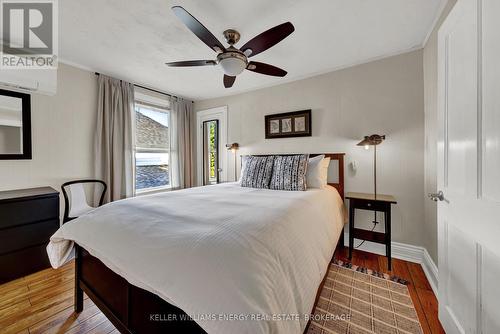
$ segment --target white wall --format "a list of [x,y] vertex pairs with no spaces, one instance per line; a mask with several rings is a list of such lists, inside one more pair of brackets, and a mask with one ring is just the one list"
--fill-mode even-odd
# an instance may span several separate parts
[[[232,96],[195,102],[195,111],[227,105],[229,122],[228,133],[228,142],[238,142],[241,147],[239,154],[300,152],[346,152],[346,191],[373,192],[373,153],[355,145],[366,135],[377,133],[387,135],[387,140],[378,148],[378,193],[394,194],[399,202],[393,209],[393,241],[419,245],[423,245],[424,201],[423,195],[424,189],[424,107],[422,50],[420,50],[291,83]],[[312,108],[313,137],[264,140],[264,115]],[[368,226],[373,216],[365,214],[355,224]],[[354,160],[358,162],[358,170],[355,174],[347,165]],[[228,175],[234,175],[231,163]]]
[[[0,160],[0,191],[41,186],[51,186],[58,190],[63,182],[73,179],[93,177],[93,144],[96,120],[97,90],[97,83],[94,73],[85,71],[59,63],[58,76],[58,86],[57,95],[51,96],[33,94],[31,103],[32,131],[32,142],[33,156],[32,160]],[[64,208],[61,204],[61,213]]]
[[425,148],[424,152],[425,168],[425,186],[424,200],[425,216],[424,233],[425,237],[423,246],[427,249],[430,255],[436,264],[438,263],[437,250],[437,204],[431,201],[427,198],[427,194],[437,192],[437,111],[438,109],[437,86],[438,75],[437,70],[438,44],[437,37],[438,31],[443,22],[453,7],[457,0],[449,0],[444,10],[438,23],[430,36],[424,49],[423,58],[424,69],[425,123]]

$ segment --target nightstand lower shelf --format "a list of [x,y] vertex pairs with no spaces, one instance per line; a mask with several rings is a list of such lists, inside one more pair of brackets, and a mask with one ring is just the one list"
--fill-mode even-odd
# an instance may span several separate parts
[[359,239],[377,243],[385,244],[386,242],[386,233],[371,231],[362,229],[354,228],[353,231],[353,238],[355,239]]

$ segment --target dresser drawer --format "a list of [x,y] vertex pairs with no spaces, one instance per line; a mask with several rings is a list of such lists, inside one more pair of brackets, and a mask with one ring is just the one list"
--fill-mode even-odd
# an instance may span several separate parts
[[46,250],[46,244],[41,245],[2,255],[0,255],[0,284],[20,277],[50,267],[50,264]]
[[51,219],[59,219],[59,196],[50,196],[52,197],[47,197],[25,200],[11,201],[0,203],[0,229],[21,225],[33,222]]
[[375,211],[385,211],[390,205],[390,203],[382,202],[375,202],[367,200],[359,199],[350,199],[350,201],[354,201],[353,205],[355,209],[361,209]]
[[50,236],[52,236],[59,227],[59,219],[54,219],[36,223],[0,230],[0,255],[3,254],[32,246],[36,246],[44,243],[47,244],[49,240]]

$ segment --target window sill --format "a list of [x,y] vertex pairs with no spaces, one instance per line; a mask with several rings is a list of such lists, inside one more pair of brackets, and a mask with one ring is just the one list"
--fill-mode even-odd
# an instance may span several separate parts
[[169,186],[163,186],[165,187],[160,187],[144,189],[137,191],[136,190],[135,196],[149,195],[150,194],[165,192],[174,190],[176,189]]

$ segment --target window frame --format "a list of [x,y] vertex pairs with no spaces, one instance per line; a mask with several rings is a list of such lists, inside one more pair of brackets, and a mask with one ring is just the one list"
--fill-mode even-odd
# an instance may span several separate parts
[[[137,106],[142,106],[146,108],[150,108],[151,110],[158,109],[167,113],[168,118],[169,136],[170,134],[170,129],[171,113],[170,104],[168,100],[142,93],[136,92],[134,97],[133,120],[133,160],[133,185],[134,195],[141,195],[154,192],[168,191],[172,189],[172,176],[170,170],[170,165],[171,143],[169,139],[169,148],[149,148],[137,147],[136,142],[137,128],[135,111]],[[137,165],[136,153],[168,153],[169,157],[168,168],[169,166],[168,181],[168,185],[138,189],[136,187],[136,171]]]

